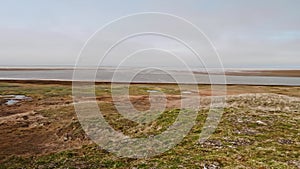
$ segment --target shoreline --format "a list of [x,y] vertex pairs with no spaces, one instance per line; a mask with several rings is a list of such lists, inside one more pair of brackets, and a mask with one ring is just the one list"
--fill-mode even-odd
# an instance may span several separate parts
[[[300,77],[300,69],[276,69],[272,70],[264,69],[258,70],[260,69],[228,69],[223,72],[214,72],[212,68],[212,71],[202,71],[192,70],[193,73],[198,74],[209,75],[207,74],[216,75],[221,75],[223,74],[231,76],[261,76],[280,77]],[[50,70],[48,71],[67,70],[75,70],[75,69],[75,68],[59,68],[60,67],[52,68],[20,68],[6,68],[0,67],[0,71],[45,71]],[[112,68],[76,68],[77,69],[80,70],[97,70],[95,69],[102,70],[115,70]],[[185,70],[180,70],[178,71],[180,72],[185,72]],[[173,70],[171,69],[169,70],[173,71],[177,71],[179,70]],[[126,68],[122,68],[122,69],[127,70]]]
[[244,70],[242,71],[226,71],[225,73],[226,75],[239,76],[262,76],[279,77],[300,77],[300,70]]
[[[0,79],[0,82],[9,83],[31,84],[45,84],[45,85],[49,84],[68,85],[73,85],[71,84],[75,81],[69,80],[53,80],[43,79],[37,80],[19,79]],[[299,87],[300,85],[286,85],[268,84],[212,84],[206,83],[194,84],[186,83],[181,85],[215,85],[238,86],[270,86],[277,87],[275,86],[282,87],[280,86],[291,87]],[[148,85],[146,84],[153,85],[175,85],[178,83],[171,83],[173,82],[167,83],[149,82],[130,82],[130,84],[141,84]],[[125,82],[111,82],[107,81],[98,82],[96,80],[95,84],[129,84]],[[88,81],[77,81],[75,82],[82,83],[91,83]]]

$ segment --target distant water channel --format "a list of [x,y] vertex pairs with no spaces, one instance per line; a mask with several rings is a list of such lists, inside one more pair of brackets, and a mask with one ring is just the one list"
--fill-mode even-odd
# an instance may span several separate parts
[[[73,69],[41,69],[31,70],[27,70],[0,70],[0,79],[3,80],[48,80],[71,81],[73,78]],[[259,76],[226,76],[226,81],[216,81],[212,83],[221,84],[225,83],[228,84],[238,84],[261,85],[281,85],[300,86],[300,77],[281,77]],[[132,82],[151,83],[176,83],[176,80],[169,75],[163,72],[159,71],[146,71],[140,73],[135,76]],[[116,73],[114,69],[99,69],[95,77],[95,81],[100,82],[109,82],[113,81],[118,82],[128,82],[128,80],[133,71],[130,69],[126,69],[118,70],[117,72],[118,77],[123,77],[116,80],[113,80],[114,73]],[[194,74],[196,84],[211,84],[210,78],[213,79],[222,79],[222,75],[213,75],[209,76],[206,74]],[[194,81],[190,81],[187,77],[187,72],[181,71],[172,71],[174,77],[176,76],[177,81],[185,83],[193,83]],[[85,74],[89,75],[94,73],[94,70],[84,70],[83,74],[79,79],[77,76],[76,80],[83,80],[81,81],[90,80],[88,77],[83,75]]]

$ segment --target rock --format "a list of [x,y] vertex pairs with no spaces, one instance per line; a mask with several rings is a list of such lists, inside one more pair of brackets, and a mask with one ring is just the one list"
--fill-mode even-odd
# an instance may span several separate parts
[[292,140],[286,139],[280,139],[279,138],[278,143],[283,144],[292,144],[294,142]]
[[238,119],[237,121],[238,123],[242,123],[245,122],[241,119]]
[[258,124],[261,125],[268,125],[266,123],[259,120],[255,122]]
[[65,141],[68,141],[68,137],[64,136],[66,137],[63,137],[64,142]]
[[209,164],[204,164],[203,168],[206,169],[220,169],[221,168],[219,163],[217,162],[213,162]]
[[23,118],[22,116],[23,120],[28,120],[30,118],[27,116],[23,116]]
[[232,145],[228,145],[228,147],[233,148],[237,146],[245,146],[253,144],[253,141],[246,139],[238,139],[236,140],[224,140],[227,142],[231,144]]
[[201,147],[206,148],[212,148],[210,147],[218,148],[222,148],[222,144],[223,145],[221,141],[219,140],[206,140],[205,142],[201,144]]
[[244,128],[246,129],[239,130],[235,130],[234,133],[237,134],[253,135],[255,135],[259,133],[258,131],[252,129]]

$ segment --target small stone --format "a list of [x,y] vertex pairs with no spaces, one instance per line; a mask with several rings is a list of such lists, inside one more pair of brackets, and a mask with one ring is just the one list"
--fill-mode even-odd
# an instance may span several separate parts
[[243,123],[243,120],[239,119],[236,121],[239,123]]
[[22,116],[23,120],[28,120],[30,118],[27,116],[23,116],[23,118]]
[[294,142],[292,140],[286,139],[280,139],[279,138],[278,143],[283,144],[292,144]]
[[222,146],[223,146],[221,141],[219,140],[206,140],[205,142],[201,144],[201,147],[205,148],[209,148],[213,147],[218,148],[222,148]]
[[255,122],[258,124],[263,125],[268,125],[266,123],[259,120]]
[[204,169],[220,169],[221,168],[219,163],[217,162],[212,162],[214,163],[206,164],[204,165]]

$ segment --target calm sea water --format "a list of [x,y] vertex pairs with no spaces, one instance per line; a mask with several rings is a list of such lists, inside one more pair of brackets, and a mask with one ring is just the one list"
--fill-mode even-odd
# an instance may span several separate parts
[[[195,82],[199,84],[212,84],[210,83],[221,84],[225,83],[228,84],[239,84],[262,85],[285,85],[300,86],[300,77],[275,77],[253,76],[225,76],[226,83],[222,78],[224,77],[220,75],[213,75],[209,76],[204,74],[194,74],[195,81],[191,81],[187,72],[181,71],[171,71],[173,77],[164,72],[160,71],[143,71],[137,74],[131,69],[124,69],[116,71],[112,69],[101,69],[96,73],[95,80],[101,82],[109,82],[113,81],[118,82],[126,82],[130,81],[134,82],[155,83],[174,83],[178,82],[187,83],[191,83]],[[73,78],[73,70],[69,69],[61,70],[50,69],[48,70],[0,70],[0,79],[32,80],[56,80],[71,81]],[[74,80],[91,80],[91,77],[94,77],[95,71],[93,70],[84,70],[79,77],[77,76]],[[132,78],[132,74],[135,74],[133,80]],[[115,77],[119,77],[116,80]]]

